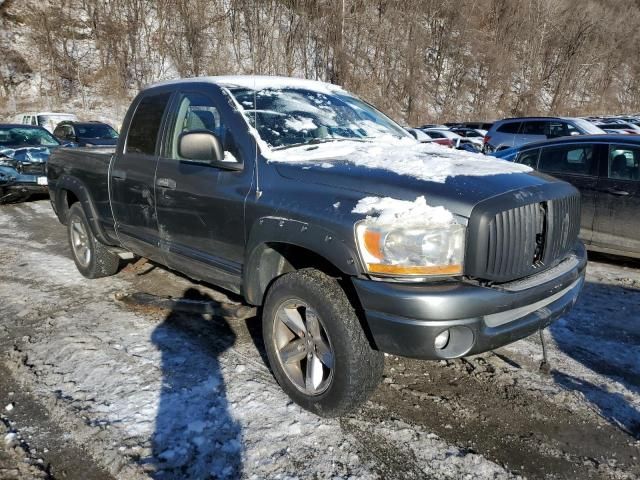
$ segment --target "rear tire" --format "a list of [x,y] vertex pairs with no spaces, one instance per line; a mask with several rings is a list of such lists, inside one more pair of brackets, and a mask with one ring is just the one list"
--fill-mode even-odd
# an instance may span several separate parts
[[276,379],[284,391],[299,405],[305,409],[324,417],[336,417],[354,409],[366,401],[380,381],[384,367],[384,354],[372,348],[364,332],[357,315],[346,294],[336,280],[315,269],[303,269],[284,275],[277,279],[269,289],[263,311],[263,336],[270,365]]
[[70,245],[75,264],[80,273],[87,278],[93,279],[113,275],[118,271],[120,261],[119,256],[97,240],[92,231],[84,211],[80,203],[76,202],[70,207],[67,222]]

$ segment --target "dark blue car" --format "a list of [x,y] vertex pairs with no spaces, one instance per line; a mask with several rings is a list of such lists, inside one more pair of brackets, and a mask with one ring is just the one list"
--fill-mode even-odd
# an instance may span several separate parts
[[52,134],[42,127],[18,124],[0,124],[0,204],[20,200],[25,200],[34,194],[47,192],[46,163],[52,151],[62,145]]
[[533,143],[496,152],[493,156],[506,160],[526,164],[540,171],[569,182],[579,189],[582,197],[581,238],[590,250],[640,258],[640,220],[638,216],[640,209],[640,135],[589,135],[561,138]]

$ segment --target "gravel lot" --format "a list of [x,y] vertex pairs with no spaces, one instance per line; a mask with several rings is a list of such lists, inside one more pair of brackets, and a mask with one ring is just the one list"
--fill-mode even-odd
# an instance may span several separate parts
[[[69,255],[65,228],[56,221],[47,199],[0,207],[0,439],[0,478],[130,479],[225,478],[519,478],[640,478],[640,262],[597,257],[590,262],[585,290],[573,312],[546,331],[552,368],[550,375],[539,372],[541,349],[537,335],[487,354],[449,362],[423,362],[388,356],[383,383],[362,410],[343,419],[320,419],[298,408],[282,393],[265,365],[256,310],[243,305],[239,298],[151,264],[130,263],[115,277],[90,281],[81,277]],[[132,306],[115,299],[115,294],[133,292],[220,302],[222,315],[191,313],[154,305]]]

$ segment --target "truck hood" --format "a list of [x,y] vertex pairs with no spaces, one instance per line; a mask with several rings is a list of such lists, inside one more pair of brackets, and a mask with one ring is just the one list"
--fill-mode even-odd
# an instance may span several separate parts
[[[423,195],[430,206],[443,206],[455,214],[468,218],[477,203],[500,194],[511,192],[515,195],[522,195],[524,190],[558,180],[533,171],[528,167],[472,153],[459,151],[432,145],[409,145],[407,149],[395,144],[390,146],[364,145],[359,142],[341,142],[333,148],[324,149],[327,154],[323,156],[322,147],[328,144],[314,145],[312,150],[306,148],[274,151],[269,159],[281,176],[300,182],[321,184],[361,193],[365,196],[390,197],[395,199],[412,201]],[[358,143],[352,149],[345,143]]]

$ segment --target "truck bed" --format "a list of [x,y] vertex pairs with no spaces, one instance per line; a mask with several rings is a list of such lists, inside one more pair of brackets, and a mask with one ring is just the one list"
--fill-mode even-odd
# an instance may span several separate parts
[[[60,198],[53,198],[65,194],[65,185],[69,182],[80,182],[86,191],[90,191],[94,206],[97,210],[96,215],[108,235],[114,231],[113,218],[109,202],[108,181],[108,171],[111,158],[115,151],[115,147],[79,147],[75,148],[60,148],[52,154],[48,161],[47,173],[50,192],[54,205],[64,205]],[[60,220],[64,223],[66,222],[66,213],[57,207],[56,212]]]

